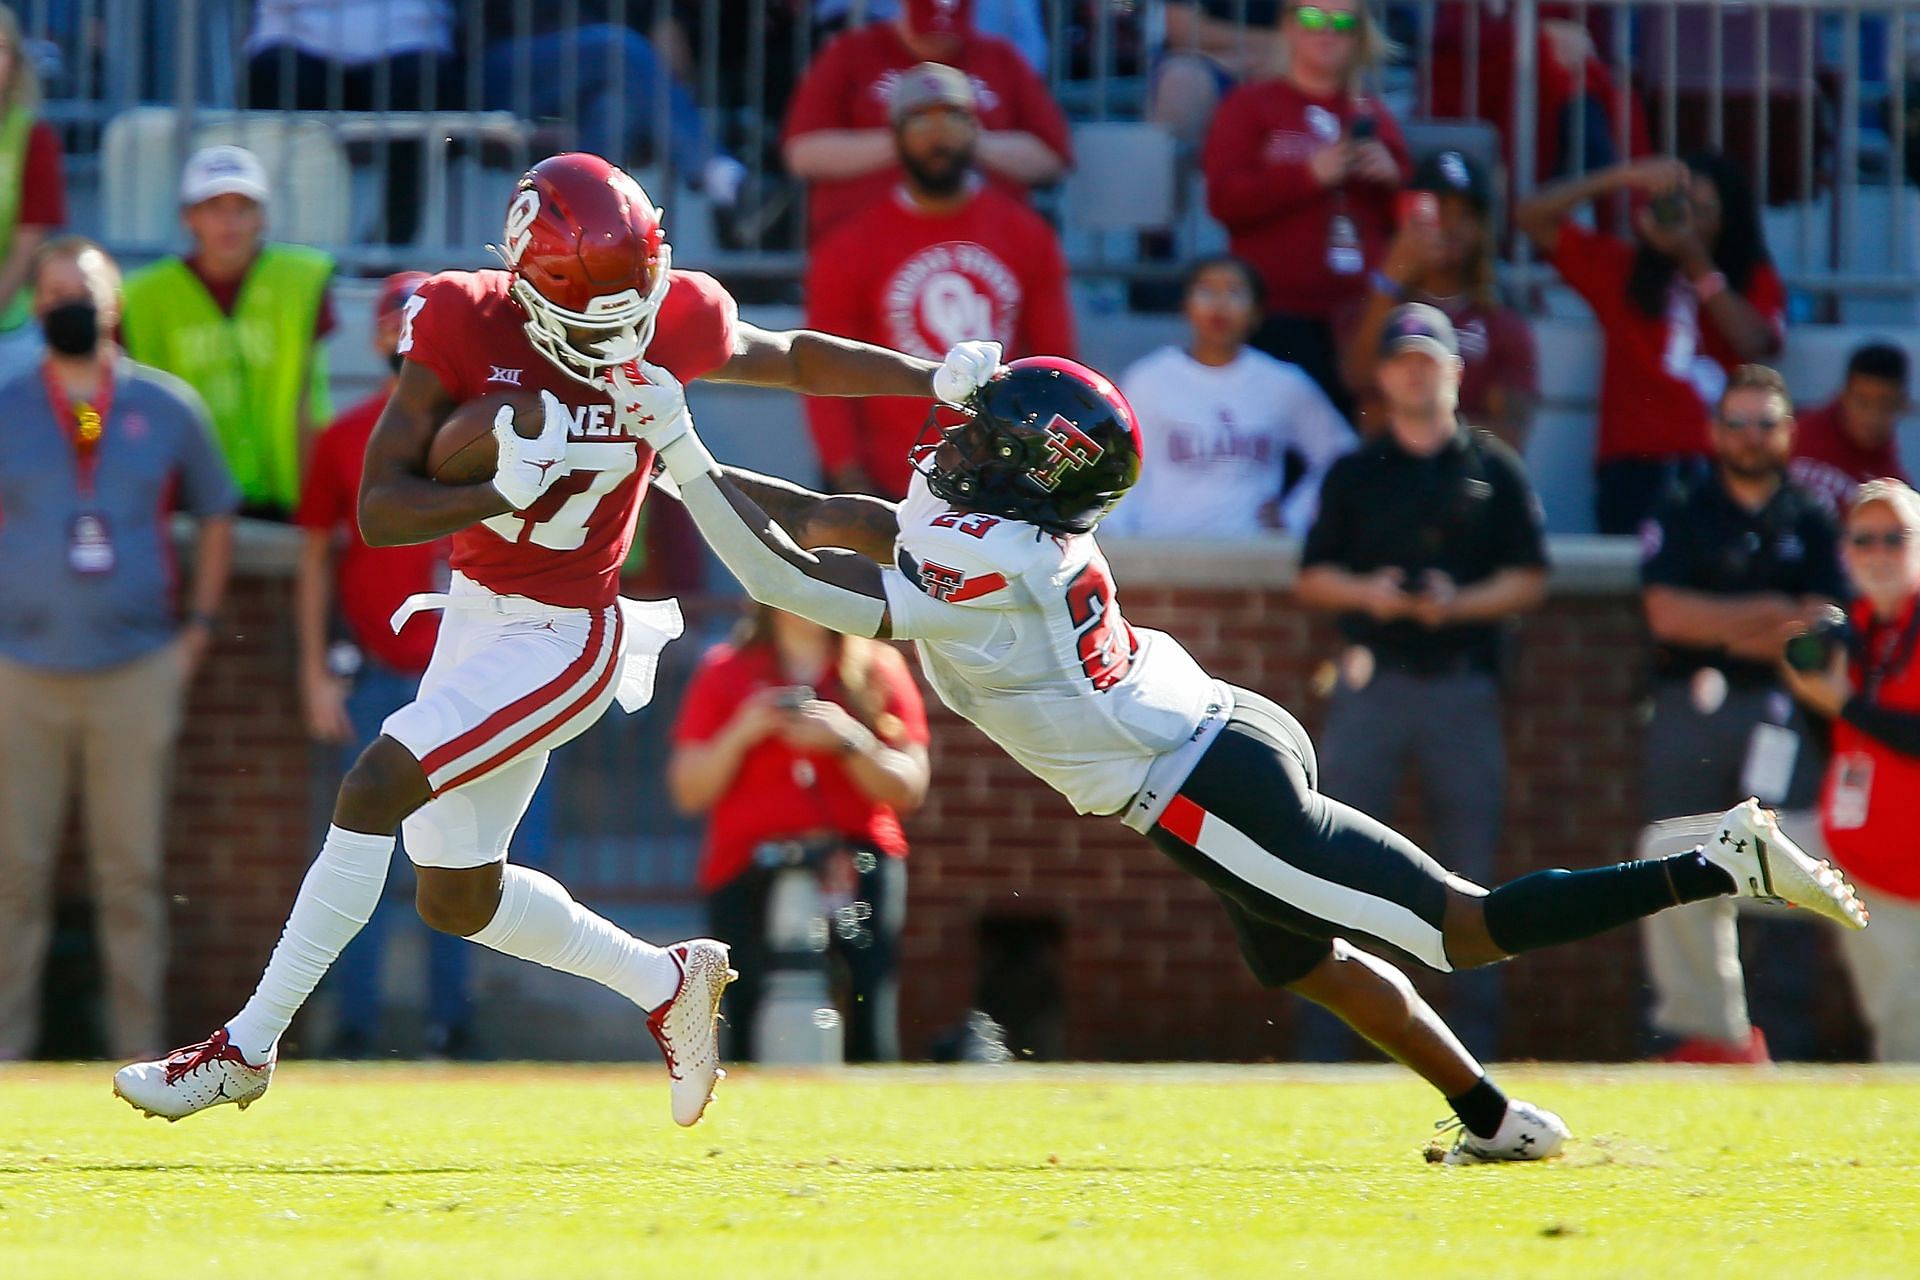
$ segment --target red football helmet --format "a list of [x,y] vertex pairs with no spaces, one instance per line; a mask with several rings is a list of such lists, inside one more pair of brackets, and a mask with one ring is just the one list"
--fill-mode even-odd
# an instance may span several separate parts
[[544,159],[522,176],[507,212],[499,253],[513,277],[512,295],[527,314],[526,332],[534,346],[563,372],[596,387],[600,370],[643,357],[669,286],[670,250],[660,225],[663,214],[628,173],[595,154],[564,153]]

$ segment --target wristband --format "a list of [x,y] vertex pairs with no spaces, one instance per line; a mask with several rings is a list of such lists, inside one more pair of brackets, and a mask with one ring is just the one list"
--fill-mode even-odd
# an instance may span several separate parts
[[1698,301],[1705,304],[1729,288],[1728,279],[1722,272],[1715,270],[1691,282]]
[[1370,282],[1375,291],[1390,297],[1397,303],[1404,303],[1408,297],[1408,291],[1382,271],[1376,270],[1371,274]]

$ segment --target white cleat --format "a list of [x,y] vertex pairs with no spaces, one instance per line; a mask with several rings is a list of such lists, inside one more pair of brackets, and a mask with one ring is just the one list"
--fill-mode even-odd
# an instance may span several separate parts
[[667,949],[681,971],[680,985],[672,998],[649,1014],[646,1024],[662,1051],[671,1079],[670,1089],[673,1118],[682,1127],[698,1123],[725,1071],[720,1068],[716,1025],[720,1001],[727,985],[739,976],[729,965],[729,947],[712,939],[697,939],[672,945]]
[[1570,1129],[1559,1116],[1529,1103],[1515,1099],[1509,1101],[1507,1112],[1499,1128],[1491,1138],[1479,1138],[1456,1119],[1440,1123],[1442,1130],[1459,1124],[1459,1134],[1451,1149],[1444,1149],[1437,1144],[1428,1146],[1426,1157],[1429,1162],[1462,1165],[1497,1162],[1545,1160],[1557,1156],[1570,1135]]
[[1733,877],[1739,895],[1784,903],[1818,913],[1854,930],[1866,928],[1869,914],[1851,885],[1830,862],[1814,860],[1779,831],[1774,815],[1751,797],[1726,813],[1715,836],[1703,848],[1705,857]]
[[175,1050],[164,1059],[130,1064],[115,1074],[113,1092],[148,1117],[162,1117],[171,1122],[221,1104],[232,1103],[244,1110],[267,1091],[277,1058],[277,1047],[263,1066],[250,1065],[230,1042],[224,1027],[205,1041]]

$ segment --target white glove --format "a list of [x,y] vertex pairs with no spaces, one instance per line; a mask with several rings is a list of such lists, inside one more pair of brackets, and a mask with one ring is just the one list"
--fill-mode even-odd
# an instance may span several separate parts
[[992,378],[1001,366],[1003,348],[999,342],[975,340],[958,343],[948,351],[941,366],[934,372],[933,385],[935,396],[944,403],[956,406],[962,405]]
[[514,413],[511,406],[502,406],[497,413],[492,428],[497,444],[497,465],[492,484],[515,511],[526,510],[566,471],[565,460],[571,413],[551,392],[543,390],[540,394],[543,408],[543,423],[540,435],[530,440],[522,437],[514,430]]
[[[623,431],[644,441],[659,451],[689,431],[692,424],[682,384],[665,368],[640,360],[629,365],[615,365],[610,372],[611,392],[615,401],[617,422]],[[636,370],[644,381],[636,381],[629,369]]]

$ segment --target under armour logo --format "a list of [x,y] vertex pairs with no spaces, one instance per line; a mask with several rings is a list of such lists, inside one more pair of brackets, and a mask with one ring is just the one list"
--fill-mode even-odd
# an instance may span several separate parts
[[1731,838],[1724,830],[1719,836],[1720,843],[1732,847],[1735,852],[1745,852],[1747,842],[1744,838],[1738,839]]
[[522,385],[521,380],[523,372],[522,368],[508,368],[490,364],[490,372],[486,382],[491,383],[499,383],[518,387]]
[[1537,1139],[1531,1134],[1523,1133],[1518,1140],[1518,1145],[1523,1151],[1531,1147]]
[[1045,445],[1049,456],[1046,464],[1032,472],[1033,479],[1049,492],[1054,490],[1068,472],[1090,466],[1104,454],[1104,448],[1077,425],[1063,415],[1055,414],[1045,429]]

